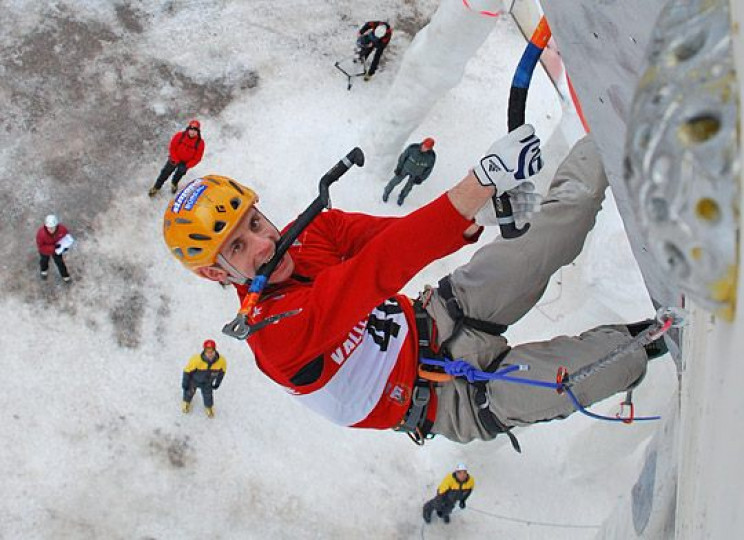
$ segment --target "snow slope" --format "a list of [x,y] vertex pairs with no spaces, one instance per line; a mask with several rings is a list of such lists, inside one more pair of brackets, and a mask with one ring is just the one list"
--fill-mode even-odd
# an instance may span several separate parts
[[[5,107],[0,134],[0,226],[3,231],[0,366],[6,375],[0,417],[1,538],[424,538],[592,538],[617,499],[636,479],[642,450],[654,427],[605,425],[579,416],[521,432],[522,455],[515,454],[504,440],[460,446],[438,438],[416,449],[403,434],[342,429],[301,408],[256,370],[248,347],[218,332],[238,307],[233,292],[194,278],[167,255],[159,233],[166,192],[151,200],[145,195],[163,163],[169,136],[194,116],[202,119],[206,158],[186,177],[213,172],[233,176],[258,190],[263,210],[282,226],[315,198],[318,178],[354,145],[365,147],[364,130],[386,106],[386,95],[408,44],[437,8],[435,1],[234,2],[36,2],[16,0],[4,3],[4,30],[0,37],[0,93]],[[512,22],[500,21],[466,69],[462,83],[437,103],[411,137],[435,136],[439,160],[431,178],[413,191],[402,208],[380,202],[385,177],[372,175],[378,155],[368,154],[368,168],[351,171],[331,190],[334,206],[348,210],[400,215],[428,201],[456,182],[492,140],[505,132],[507,91],[524,43]],[[508,331],[511,341],[520,342],[576,332],[597,324],[643,318],[653,313],[611,199],[578,262],[560,273],[538,309]],[[228,374],[216,397],[216,419],[204,417],[198,395],[191,416],[180,413],[180,371],[206,337],[213,337],[228,360]],[[388,19],[396,30],[381,70],[368,84],[358,80],[350,93],[332,62],[351,53],[356,28],[367,19]],[[439,523],[423,528],[419,509],[442,478],[459,461],[466,461],[478,484],[466,511],[457,511],[449,528]],[[79,241],[67,258],[74,282],[66,288],[51,269],[49,283],[38,282],[34,234],[48,212],[56,212]],[[637,392],[639,408],[652,413],[663,410],[676,385],[673,364],[668,360],[652,363],[646,384]],[[526,115],[547,140],[562,111],[545,77],[536,73]],[[412,295],[467,258],[470,249],[432,265],[405,289]],[[613,410],[617,400],[609,400],[597,410]]]

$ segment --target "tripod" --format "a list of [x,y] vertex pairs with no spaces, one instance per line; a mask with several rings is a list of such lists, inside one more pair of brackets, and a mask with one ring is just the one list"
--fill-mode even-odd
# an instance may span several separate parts
[[363,49],[358,46],[355,51],[354,55],[347,57],[335,62],[334,66],[347,77],[347,90],[351,90],[353,83],[353,78],[367,75],[367,55],[363,54]]

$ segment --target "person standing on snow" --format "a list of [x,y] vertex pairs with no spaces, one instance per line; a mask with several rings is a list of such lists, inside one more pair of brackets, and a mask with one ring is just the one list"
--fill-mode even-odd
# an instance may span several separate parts
[[[261,371],[288,391],[296,399],[336,424],[348,427],[403,430],[420,445],[428,434],[440,434],[456,442],[493,439],[512,428],[569,416],[576,409],[565,395],[540,387],[494,381],[478,384],[459,378],[438,382],[419,370],[421,359],[437,354],[465,361],[481,371],[512,364],[528,364],[530,378],[554,382],[559,365],[573,373],[631,340],[633,330],[626,324],[599,326],[576,336],[509,347],[502,332],[520,319],[539,301],[553,273],[576,258],[601,206],[608,180],[590,135],[578,142],[558,169],[544,201],[535,209],[526,181],[542,167],[538,138],[530,125],[523,125],[496,142],[459,183],[435,200],[404,217],[379,217],[330,209],[315,217],[279,261],[250,317],[255,325],[279,314],[293,313],[251,335],[247,340]],[[257,207],[257,193],[231,179],[212,175],[191,181],[165,209],[163,235],[172,255],[198,276],[221,283],[233,283],[242,301],[257,270],[274,256],[280,232]],[[431,263],[477,241],[483,229],[475,220],[497,224],[492,198],[505,192],[511,194],[515,213],[541,209],[532,219],[529,233],[514,239],[498,238],[482,246],[470,260],[413,301],[399,292],[416,274]],[[658,340],[647,347],[625,352],[618,361],[571,387],[581,404],[586,406],[629,388],[644,375],[648,358],[664,353]],[[646,320],[632,329],[654,324]]]
[[466,501],[471,494],[475,486],[474,478],[469,474],[465,465],[461,463],[457,465],[454,472],[446,476],[439,486],[435,497],[424,504],[423,511],[423,518],[426,523],[430,523],[433,511],[447,524],[450,522],[450,515],[457,502],[462,510],[466,508]]
[[48,276],[48,270],[50,257],[53,259],[64,282],[69,283],[71,278],[63,258],[64,253],[72,243],[72,238],[69,234],[67,229],[64,225],[60,223],[56,215],[52,214],[46,216],[44,224],[38,230],[36,236],[36,241],[38,250],[40,257],[40,276],[42,280],[46,280]]
[[207,417],[214,418],[214,410],[213,391],[219,388],[226,372],[226,360],[216,349],[216,344],[214,340],[208,339],[203,342],[203,349],[201,353],[191,357],[183,372],[182,381],[183,397],[182,412],[189,413],[191,409],[191,402],[198,387],[201,391]]
[[364,80],[368,81],[376,72],[384,50],[390,41],[392,36],[392,27],[386,21],[368,21],[358,30],[357,49],[360,60],[364,63],[371,53],[375,53],[371,64],[364,75]]
[[395,175],[386,186],[382,197],[383,202],[387,202],[391,191],[408,176],[408,180],[400,193],[397,200],[397,204],[401,206],[414,185],[418,185],[424,182],[429,176],[434,166],[436,159],[436,155],[433,149],[435,142],[433,138],[426,138],[420,143],[416,143],[409,145],[399,157],[397,166],[395,170]]
[[205,147],[205,143],[201,136],[199,120],[194,119],[189,122],[186,130],[174,134],[169,144],[169,156],[158,177],[153,187],[147,192],[151,198],[158,192],[164,183],[174,172],[171,185],[171,192],[176,193],[180,179],[184,176],[189,169],[194,167],[201,161]]

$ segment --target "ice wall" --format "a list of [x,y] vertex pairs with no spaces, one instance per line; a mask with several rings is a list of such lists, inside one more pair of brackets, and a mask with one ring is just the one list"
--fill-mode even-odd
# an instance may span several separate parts
[[[633,489],[618,505],[617,511],[605,524],[598,538],[737,538],[744,523],[742,486],[744,470],[738,463],[744,450],[744,435],[741,429],[741,413],[744,407],[741,389],[744,384],[744,365],[741,361],[741,351],[744,344],[744,326],[740,306],[735,319],[729,323],[688,302],[691,311],[690,324],[683,337],[679,403],[664,415],[669,418],[647,449],[644,466]],[[543,0],[543,6],[590,126],[600,147],[611,184],[633,248],[651,295],[660,303],[672,305],[678,301],[678,291],[650,255],[638,230],[623,175],[623,164],[628,116],[636,86],[647,65],[645,54],[658,16],[666,2],[661,0],[629,0],[613,2]],[[744,72],[743,45],[740,31],[743,9],[740,2],[731,1],[734,52],[739,82]],[[680,50],[705,34],[688,35],[681,29],[674,44]],[[693,4],[694,0],[679,0],[676,5]],[[742,254],[739,248],[739,270],[742,266]],[[739,292],[742,288],[742,277],[739,271]],[[704,2],[707,9],[717,2]],[[738,100],[742,102],[740,81]],[[742,155],[740,140],[738,154]]]

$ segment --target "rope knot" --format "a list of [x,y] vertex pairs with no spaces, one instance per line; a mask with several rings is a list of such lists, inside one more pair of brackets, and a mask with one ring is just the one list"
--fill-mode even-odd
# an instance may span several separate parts
[[469,383],[473,383],[477,381],[482,380],[479,376],[480,372],[476,367],[463,360],[453,360],[444,364],[445,373],[456,377],[458,376],[466,378]]

